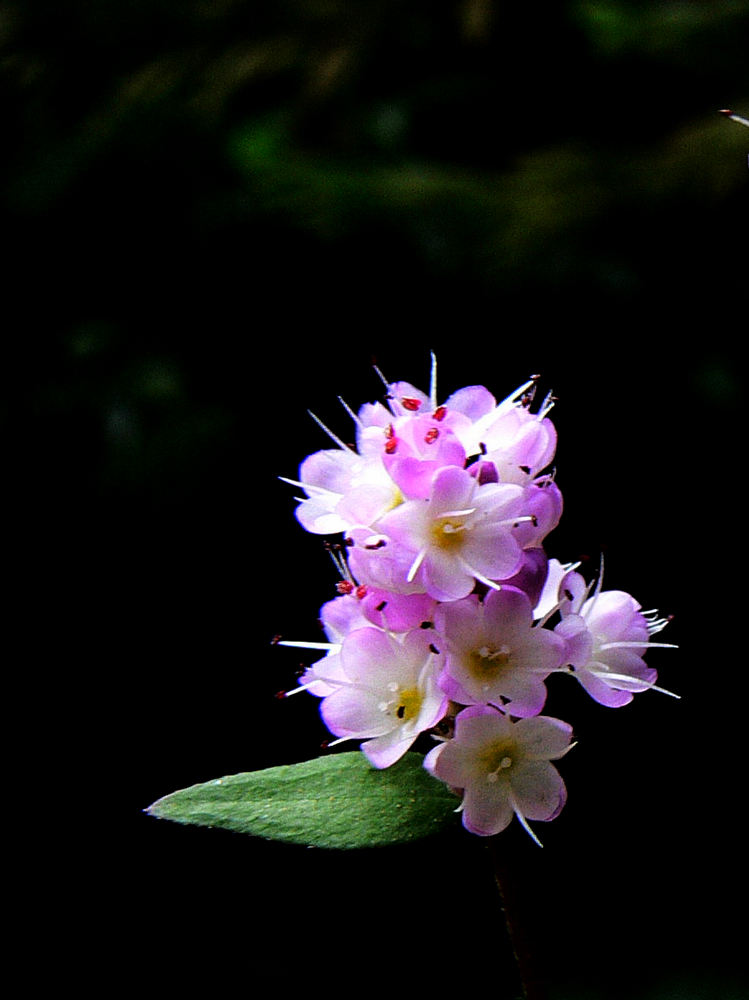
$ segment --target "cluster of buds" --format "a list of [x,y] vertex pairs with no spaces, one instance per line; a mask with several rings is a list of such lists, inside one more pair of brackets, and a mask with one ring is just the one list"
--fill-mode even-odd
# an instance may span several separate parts
[[302,463],[298,480],[284,480],[304,489],[295,515],[305,530],[322,535],[343,533],[343,542],[328,546],[340,570],[339,595],[322,607],[320,617],[328,642],[281,642],[326,653],[304,672],[297,689],[321,698],[321,717],[338,742],[355,739],[375,769],[392,766],[423,733],[438,741],[423,760],[428,771],[462,796],[462,823],[471,832],[488,837],[506,828],[515,816],[536,841],[528,821],[549,821],[558,815],[566,799],[565,784],[553,763],[573,746],[571,725],[543,714],[550,674],[570,674],[599,704],[619,708],[656,684],[656,673],[643,658],[666,621],[624,592],[602,590],[602,571],[595,584],[587,584],[574,565],[548,559],[543,543],[562,515],[562,497],[550,468],[556,450],[556,432],[550,417],[552,397],[535,406],[536,376],[499,404],[484,386],[459,389],[441,404],[436,397],[436,364],[433,358],[430,395],[405,382],[386,383],[386,403],[366,404],[354,415],[356,445],[348,445],[327,431],[337,447],[312,454]]

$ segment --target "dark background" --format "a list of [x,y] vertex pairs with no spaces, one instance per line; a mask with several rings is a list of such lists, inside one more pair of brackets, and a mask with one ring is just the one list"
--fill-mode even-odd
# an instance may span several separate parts
[[143,992],[250,991],[270,969],[276,989],[430,992],[490,986],[501,1000],[518,992],[482,842],[465,834],[413,848],[336,855],[154,821],[140,811],[163,794],[212,777],[315,757],[326,735],[312,698],[273,699],[293,682],[299,654],[269,645],[272,635],[314,640],[318,607],[335,594],[336,573],[318,538],[306,535],[293,518],[294,489],[276,481],[328,441],[306,414],[308,407],[345,438],[352,432],[338,393],[354,408],[383,394],[371,358],[388,376],[428,388],[430,349],[439,355],[441,399],[464,384],[485,384],[501,399],[534,372],[557,397],[558,477],[567,509],[546,547],[563,561],[606,551],[606,584],[676,617],[661,638],[682,647],[649,657],[680,702],[652,692],[619,711],[595,705],[562,678],[552,678],[547,712],[573,722],[580,744],[561,764],[570,799],[558,821],[540,828],[543,852],[514,827],[506,833],[557,1000],[729,998],[746,985],[735,899],[746,891],[743,805],[745,657],[742,647],[743,447],[748,131],[716,114],[727,105],[747,114],[747,2],[673,3],[325,2],[5,1],[0,6],[5,346],[0,421],[8,498],[5,613],[20,771],[36,762],[56,810],[43,810],[26,927],[59,952],[62,973],[88,981],[92,953]]

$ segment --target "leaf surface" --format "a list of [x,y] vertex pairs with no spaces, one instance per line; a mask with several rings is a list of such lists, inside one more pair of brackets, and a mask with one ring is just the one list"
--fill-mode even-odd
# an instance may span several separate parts
[[323,757],[306,762],[233,775],[198,784],[163,797],[146,810],[151,815],[182,823],[224,828],[264,838],[333,849],[349,849],[407,843],[434,834],[456,822],[457,799],[444,784],[425,772],[421,754],[408,753],[390,768],[375,770],[360,751]]

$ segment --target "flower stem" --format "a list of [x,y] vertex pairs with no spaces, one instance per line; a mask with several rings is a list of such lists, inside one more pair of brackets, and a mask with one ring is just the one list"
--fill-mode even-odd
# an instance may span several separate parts
[[495,880],[501,896],[503,910],[517,965],[525,1000],[548,1000],[548,993],[537,959],[537,954],[529,927],[526,910],[521,901],[521,894],[517,879],[512,873],[506,859],[507,835],[504,833],[488,838],[487,846],[491,856]]

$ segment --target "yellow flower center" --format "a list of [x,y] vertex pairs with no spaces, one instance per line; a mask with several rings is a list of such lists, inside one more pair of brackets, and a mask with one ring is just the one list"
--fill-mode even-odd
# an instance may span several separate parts
[[495,679],[509,663],[511,656],[511,649],[505,643],[497,648],[485,645],[470,652],[468,659],[468,666],[471,673],[479,679],[484,681]]
[[486,773],[486,778],[489,783],[497,782],[502,775],[506,776],[518,761],[520,756],[519,749],[513,740],[502,740],[486,748],[481,756],[481,762]]
[[437,546],[444,550],[455,550],[461,546],[465,537],[464,533],[466,529],[466,525],[459,520],[454,518],[446,518],[437,520],[432,527],[432,535]]
[[398,692],[397,705],[395,711],[396,717],[403,722],[409,721],[418,715],[421,707],[422,698],[418,688],[412,688]]

